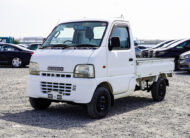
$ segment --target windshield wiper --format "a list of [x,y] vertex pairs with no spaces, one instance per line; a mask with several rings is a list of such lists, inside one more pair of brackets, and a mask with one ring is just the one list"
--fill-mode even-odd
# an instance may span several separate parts
[[70,46],[71,45],[61,44],[56,44],[54,45],[44,46],[39,49],[43,49],[48,48],[54,49],[52,48],[60,48],[64,49],[68,48],[72,48],[76,49],[78,47],[93,48],[97,48],[98,46],[97,45],[87,44],[82,44]]
[[70,47],[75,48],[74,46],[70,46],[65,44],[54,44],[56,45],[51,45],[42,47],[39,49],[49,48],[53,49],[54,48],[61,48],[63,49],[68,48],[72,48]]
[[87,44],[78,44],[80,45],[76,45],[76,47],[88,47],[97,48],[98,46],[97,45]]
[[53,46],[43,46],[38,49],[40,49],[51,48]]
[[52,45],[52,47],[62,47],[64,48],[73,47],[65,44],[54,44],[56,45]]

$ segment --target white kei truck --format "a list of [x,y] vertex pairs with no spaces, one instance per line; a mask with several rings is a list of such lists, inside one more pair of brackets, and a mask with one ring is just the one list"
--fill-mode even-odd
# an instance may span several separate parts
[[106,116],[110,109],[114,104],[114,100],[116,99],[125,97],[138,90],[142,90],[151,91],[152,97],[154,101],[161,101],[164,99],[166,92],[166,86],[169,86],[168,77],[172,77],[174,68],[174,59],[136,59],[133,38],[129,22],[122,19],[83,19],[81,20],[76,20],[64,22],[56,26],[44,42],[41,48],[32,55],[29,67],[29,72],[27,92],[31,106],[36,110],[40,110],[48,108],[52,102],[61,102],[81,104],[86,105],[89,116],[93,118],[101,118]]

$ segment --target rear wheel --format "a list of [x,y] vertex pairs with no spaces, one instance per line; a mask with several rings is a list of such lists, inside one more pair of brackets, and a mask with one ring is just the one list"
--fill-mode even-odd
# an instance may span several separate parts
[[46,99],[39,98],[35,98],[29,97],[29,100],[32,107],[37,110],[42,110],[46,109],[50,106],[51,102],[50,100]]
[[87,106],[89,116],[93,118],[102,118],[106,116],[109,111],[111,107],[111,97],[108,89],[107,89],[103,87],[98,87],[100,88],[97,88],[90,103]]
[[12,66],[16,68],[18,68],[22,66],[22,60],[20,58],[16,57],[12,59]]
[[153,83],[152,89],[151,94],[152,92],[152,97],[154,101],[161,101],[165,98],[166,90],[166,83],[164,79],[163,78],[159,78],[158,81]]

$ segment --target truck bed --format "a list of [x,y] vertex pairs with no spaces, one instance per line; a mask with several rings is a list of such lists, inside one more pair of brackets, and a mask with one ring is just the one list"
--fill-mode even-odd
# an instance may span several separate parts
[[174,59],[170,58],[165,59],[159,58],[137,58],[136,62],[137,66],[137,68],[136,72],[137,78],[141,78],[146,77],[158,75],[162,73],[172,73],[174,69]]

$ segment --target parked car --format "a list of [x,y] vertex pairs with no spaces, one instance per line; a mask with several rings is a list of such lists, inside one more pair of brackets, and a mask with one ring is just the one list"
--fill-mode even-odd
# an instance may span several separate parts
[[36,50],[40,48],[41,47],[41,43],[33,43],[35,44],[30,44],[28,47],[28,49],[32,50]]
[[142,57],[152,57],[153,55],[153,50],[161,47],[173,41],[174,40],[166,40],[168,41],[164,41],[152,47],[145,49],[144,49],[141,51]]
[[190,39],[185,39],[181,40],[167,47],[161,48],[155,52],[155,57],[168,58],[175,58],[175,69],[177,70],[179,66],[178,64],[179,56],[183,53],[190,50]]
[[160,48],[164,48],[168,47],[173,44],[181,40],[182,39],[178,39],[176,40],[172,40],[163,44],[162,44],[159,46],[153,48],[148,51],[148,57],[154,57],[156,51],[160,49]]
[[178,63],[179,61],[179,69],[182,70],[189,71],[190,73],[190,51],[188,51],[180,55],[179,59]]
[[181,41],[183,39],[176,39],[178,40],[174,40],[166,44],[165,44],[161,47],[154,48],[150,50],[149,49],[148,57],[155,57],[156,50],[157,51],[159,51],[161,49],[166,48],[172,45],[177,42]]
[[136,55],[137,58],[141,58],[141,50],[139,48],[135,47],[135,51]]
[[2,43],[0,43],[0,64],[12,65],[14,67],[19,67],[23,66],[28,65],[31,57],[33,53],[33,51],[27,49],[17,45]]

